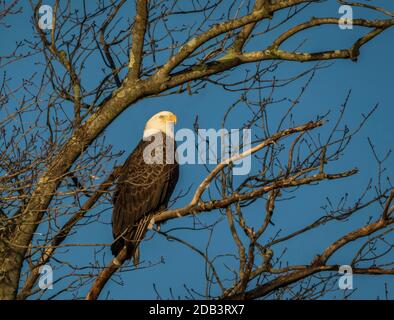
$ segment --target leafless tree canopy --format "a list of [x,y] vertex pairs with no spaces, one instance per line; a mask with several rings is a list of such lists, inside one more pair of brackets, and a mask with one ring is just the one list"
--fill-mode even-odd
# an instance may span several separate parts
[[[172,202],[172,207],[153,220],[153,241],[160,237],[185,247],[205,261],[205,271],[200,276],[206,287],[202,292],[188,288],[187,297],[241,299],[276,298],[310,299],[322,297],[336,289],[338,266],[332,258],[338,251],[351,247],[349,261],[354,273],[368,276],[393,275],[392,234],[394,222],[394,189],[384,169],[390,154],[378,153],[373,140],[367,153],[373,154],[378,174],[355,200],[339,193],[340,202],[334,202],[327,198],[327,205],[308,223],[296,228],[276,222],[285,204],[298,194],[318,187],[321,181],[344,180],[358,174],[357,164],[345,168],[339,161],[377,107],[373,105],[369,114],[359,115],[359,125],[347,127],[343,116],[351,106],[351,93],[343,99],[343,104],[323,115],[309,109],[307,121],[299,122],[296,109],[319,69],[330,67],[330,60],[344,59],[356,63],[363,46],[384,32],[392,32],[394,12],[366,1],[356,2],[337,1],[336,6],[349,5],[363,13],[364,17],[355,17],[353,25],[365,33],[345,48],[334,47],[323,51],[306,51],[303,41],[292,41],[305,32],[327,26],[338,29],[339,16],[311,16],[316,7],[323,13],[332,1],[290,0],[202,0],[180,1],[138,0],[54,1],[52,29],[44,30],[39,27],[41,1],[30,1],[30,5],[15,1],[0,1],[0,26],[13,35],[11,18],[27,13],[31,19],[31,29],[26,31],[27,37],[13,47],[1,49],[0,114],[0,299],[55,298],[69,297],[97,299],[108,280],[119,282],[121,274],[134,271],[122,251],[115,260],[108,261],[110,243],[64,241],[73,235],[73,239],[82,239],[99,225],[110,221],[112,186],[117,177],[120,153],[106,141],[104,130],[126,109],[147,98],[161,99],[165,96],[198,95],[209,87],[216,87],[218,92],[236,97],[223,116],[220,127],[252,128],[252,147],[243,155],[252,154],[252,171],[246,176],[233,176],[233,162],[223,161],[214,167],[207,167],[206,175],[191,189],[186,184]],[[307,248],[311,232],[325,233],[330,225],[344,226],[345,232],[320,251],[314,253],[314,258],[301,264],[288,263],[285,252],[293,239]],[[50,264],[59,276],[54,279],[55,289],[49,293],[38,288],[40,266]],[[218,227],[231,238],[225,252],[209,254],[218,239],[214,235]],[[181,235],[200,232],[206,240],[206,246],[197,246]],[[94,261],[82,263],[69,258],[81,250],[94,254]],[[297,65],[305,61],[302,71],[278,75],[283,65]],[[17,66],[20,61],[30,61],[33,71],[27,78]],[[299,86],[297,96],[282,96],[283,88]],[[161,261],[142,262],[138,268],[160,268]],[[158,229],[156,224],[173,219],[183,222],[182,227],[169,223]],[[354,223],[353,217],[365,215],[364,224]],[[201,125],[196,118],[195,131]]]

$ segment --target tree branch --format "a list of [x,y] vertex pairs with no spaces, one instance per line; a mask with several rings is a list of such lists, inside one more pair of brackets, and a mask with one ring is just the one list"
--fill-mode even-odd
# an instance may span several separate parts
[[129,60],[129,70],[128,77],[132,79],[136,79],[139,77],[143,58],[143,51],[145,35],[146,30],[147,26],[148,16],[147,0],[136,0],[135,3],[136,9],[136,13],[133,30],[132,31],[132,46],[130,51]]

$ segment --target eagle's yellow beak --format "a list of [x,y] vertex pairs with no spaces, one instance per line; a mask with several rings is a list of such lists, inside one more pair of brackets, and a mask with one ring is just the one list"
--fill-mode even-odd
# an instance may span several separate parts
[[177,120],[176,116],[173,114],[172,114],[167,117],[167,121],[172,122],[174,122],[176,125]]

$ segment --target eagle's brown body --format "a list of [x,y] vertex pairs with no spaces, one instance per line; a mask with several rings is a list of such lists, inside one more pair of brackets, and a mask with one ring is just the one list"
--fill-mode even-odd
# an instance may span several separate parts
[[162,150],[164,154],[163,163],[155,164],[148,164],[144,159],[144,149],[152,142],[140,140],[141,141],[123,165],[117,184],[113,200],[113,214],[112,218],[113,234],[115,240],[111,247],[113,255],[116,256],[126,244],[129,257],[134,256],[134,264],[138,263],[138,246],[140,242],[144,237],[151,218],[162,210],[167,207],[168,202],[177,182],[179,173],[179,167],[177,163],[169,164],[166,163],[166,149],[170,147],[175,149],[175,144],[172,139],[170,144],[164,133],[160,133],[164,146]]

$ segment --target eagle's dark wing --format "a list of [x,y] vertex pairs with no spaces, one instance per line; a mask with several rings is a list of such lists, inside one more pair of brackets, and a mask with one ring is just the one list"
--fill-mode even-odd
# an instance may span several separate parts
[[166,207],[177,182],[179,173],[179,168],[177,163],[173,164],[147,164],[144,160],[143,153],[146,146],[151,143],[148,141],[141,141],[123,165],[118,181],[113,200],[113,212],[112,221],[114,238],[117,239],[111,247],[112,253],[116,256],[123,247],[126,239],[130,250],[130,254],[134,254],[139,242],[143,238],[152,216],[162,208]]

